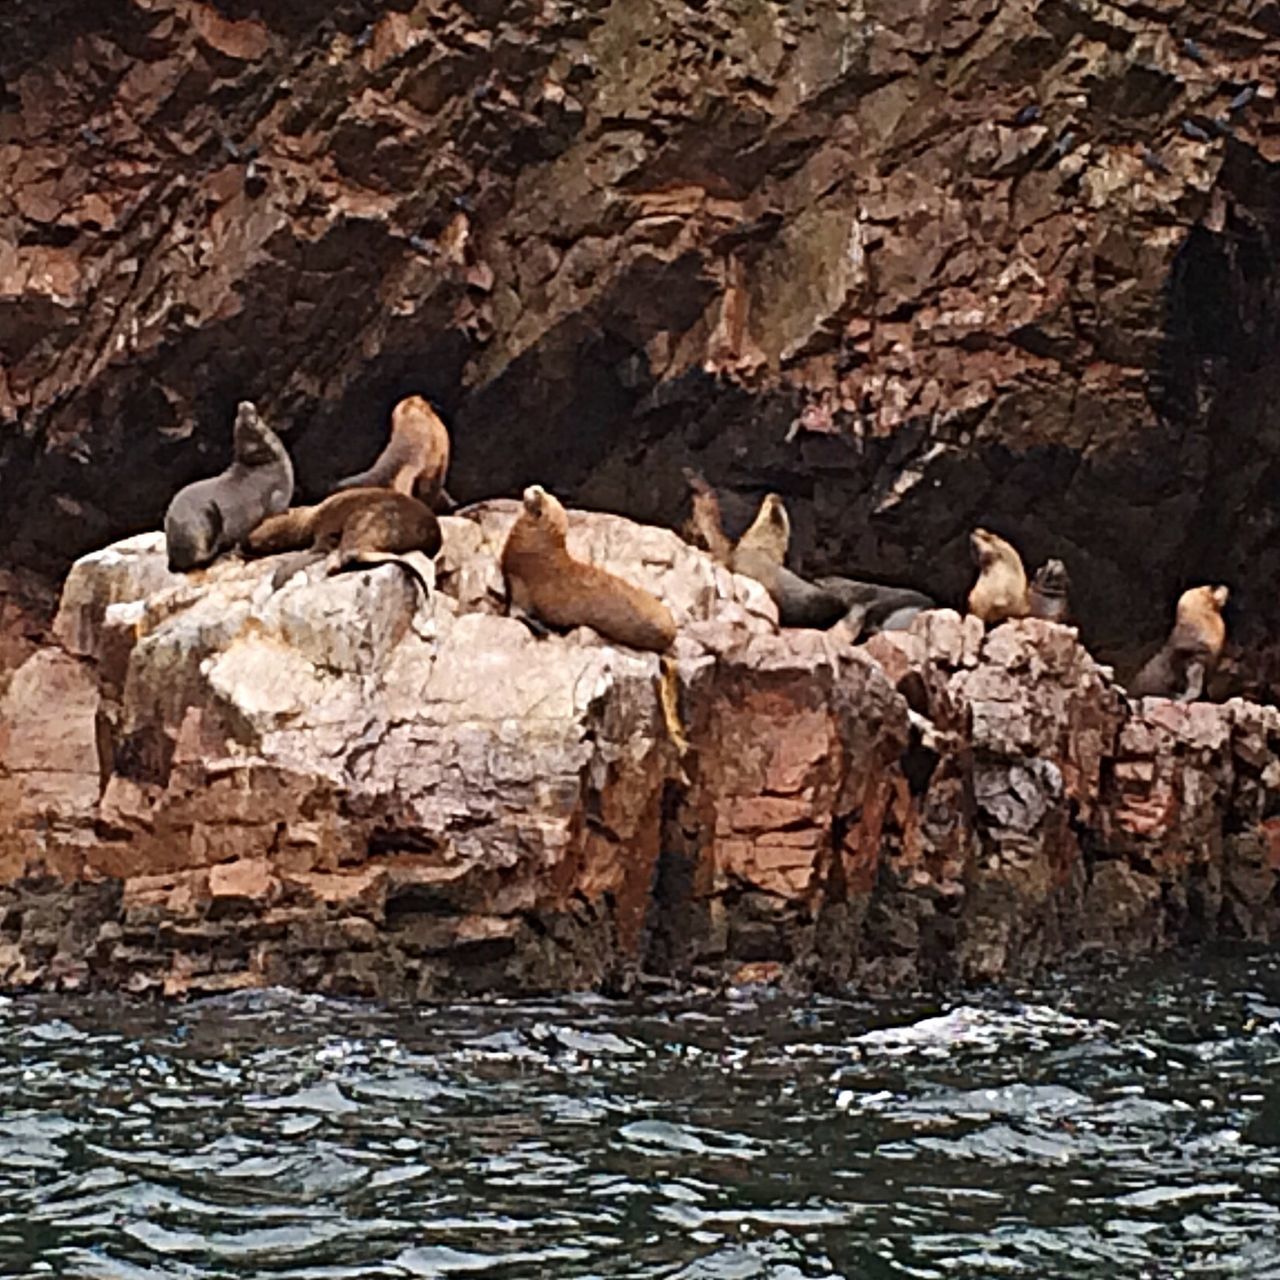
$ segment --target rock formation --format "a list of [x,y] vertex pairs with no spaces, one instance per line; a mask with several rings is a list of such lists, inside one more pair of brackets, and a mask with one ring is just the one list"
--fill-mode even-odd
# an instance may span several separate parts
[[941,3],[617,4],[379,0],[165,0],[114,7],[10,0],[0,43],[0,494],[3,559],[60,575],[77,555],[156,526],[174,488],[223,464],[225,420],[238,397],[252,398],[285,433],[308,501],[369,457],[400,394],[430,393],[455,431],[455,497],[464,502],[551,481],[567,500],[673,526],[683,494],[679,465],[690,457],[722,492],[736,534],[765,488],[780,488],[794,513],[798,572],[865,574],[959,601],[968,583],[967,528],[984,518],[1011,532],[1031,565],[1061,555],[1073,572],[1082,634],[1107,660],[1161,639],[1168,603],[1188,581],[1229,582],[1246,642],[1280,631],[1280,519],[1272,505],[1277,376],[1274,163],[1280,155],[1275,96],[1280,59],[1267,6],[1177,1],[1157,9],[1053,1]]
[[516,507],[507,500],[444,521],[430,608],[395,566],[330,578],[314,565],[272,590],[275,561],[223,561],[201,574],[170,575],[160,534],[139,535],[76,562],[67,578],[53,636],[14,671],[0,708],[0,988],[109,986],[173,994],[277,983],[340,993],[403,997],[624,985],[639,973],[710,979],[744,973],[874,988],[1020,975],[1093,946],[1144,952],[1190,937],[1280,938],[1280,842],[1271,830],[1280,793],[1280,711],[1244,703],[1179,705],[1149,698],[1135,714],[1067,628],[1030,619],[993,629],[941,610],[856,648],[837,632],[780,632],[765,593],[665,531],[606,515],[573,513],[569,548],[661,594],[682,624],[677,653],[691,754],[683,773],[660,718],[656,657],[610,647],[586,632],[540,639],[500,612],[497,555]]
[[226,464],[225,426],[238,399],[253,399],[287,442],[305,502],[369,460],[403,394],[431,395],[454,434],[450,492],[463,503],[546,483],[571,504],[674,528],[690,462],[717,487],[734,537],[770,489],[788,500],[797,571],[899,581],[959,603],[970,581],[967,532],[977,522],[1005,529],[1031,564],[1064,559],[1083,641],[1124,675],[1163,639],[1170,603],[1189,582],[1229,583],[1235,686],[1277,701],[1280,552],[1277,458],[1277,44],[1269,5],[1104,6],[1088,0],[615,4],[562,0],[146,0],[120,6],[10,0],[0,20],[0,861],[0,964],[6,985],[101,982],[173,990],[278,980],[338,990],[408,992],[601,984],[635,970],[714,974],[755,962],[817,979],[892,982],[1011,973],[1096,943],[1141,949],[1196,936],[1273,936],[1276,713],[1247,703],[1125,706],[1068,630],[1021,621],[982,637],[947,613],[865,646],[771,632],[767,605],[653,528],[592,517],[579,533],[628,576],[638,560],[686,623],[680,673],[697,764],[686,787],[651,729],[651,659],[557,639],[538,644],[492,611],[489,546],[503,511],[452,526],[441,596],[423,613],[395,570],[269,591],[261,569],[224,563],[184,586],[157,563],[153,534],[175,489]]

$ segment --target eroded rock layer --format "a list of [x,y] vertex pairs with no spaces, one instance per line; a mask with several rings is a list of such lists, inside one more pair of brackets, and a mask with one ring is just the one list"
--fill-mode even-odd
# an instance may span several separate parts
[[51,643],[32,649],[0,698],[0,988],[108,988],[174,994],[270,984],[395,998],[623,986],[637,974],[706,978],[752,975],[880,988],[1017,975],[1095,947],[1138,953],[1197,938],[1280,938],[1280,712],[1240,701],[1184,706],[1153,698],[1132,709],[1068,628],[1028,619],[984,632],[978,620],[941,610],[859,646],[846,632],[779,631],[764,592],[663,530],[604,515],[572,513],[570,549],[662,594],[681,623],[676,655],[690,753],[682,760],[660,714],[658,658],[612,648],[585,631],[539,639],[499,610],[497,556],[515,504],[503,501],[448,519],[429,604],[397,565],[327,577],[321,563],[288,574],[286,558],[224,562],[187,577],[168,573],[160,534],[139,535],[76,562],[66,581]]
[[1157,6],[1078,0],[868,0],[649,0],[338,0],[136,0],[111,6],[11,0],[0,19],[0,541],[4,565],[61,574],[76,555],[155,526],[175,487],[223,465],[233,404],[252,397],[287,438],[308,497],[377,453],[390,403],[410,390],[436,396],[456,431],[456,495],[476,499],[548,482],[576,501],[671,525],[680,513],[679,463],[695,456],[739,523],[765,486],[788,494],[802,570],[891,574],[958,604],[967,584],[966,534],[976,521],[1014,539],[1033,565],[1054,554],[1069,563],[1084,636],[1097,653],[1129,659],[1161,637],[1176,590],[1197,579],[1232,585],[1236,635],[1254,647],[1279,628],[1276,503],[1276,82],[1280,52],[1272,6],[1180,0]]

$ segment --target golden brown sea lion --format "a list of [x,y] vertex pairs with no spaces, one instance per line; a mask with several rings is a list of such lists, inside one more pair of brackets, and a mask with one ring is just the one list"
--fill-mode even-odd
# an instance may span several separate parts
[[791,534],[790,517],[780,496],[770,493],[763,501],[755,520],[732,551],[730,567],[761,582],[777,605],[782,625],[826,628],[845,618],[851,625],[860,620],[860,631],[866,634],[905,627],[918,612],[936,606],[930,597],[912,589],[890,586],[831,575],[810,582],[784,567]]
[[443,489],[450,458],[450,441],[447,429],[432,406],[424,397],[414,395],[398,401],[391,414],[391,437],[378,458],[366,471],[340,480],[335,486],[335,491],[369,487],[389,488],[401,493],[415,496],[433,510],[452,509],[453,503]]
[[522,509],[508,535],[501,556],[501,566],[512,607],[550,626],[565,629],[586,625],[611,642],[661,653],[671,647],[677,627],[669,608],[652,594],[597,566],[574,558],[567,549],[568,516],[559,501],[537,484],[524,489]]
[[1038,569],[1032,580],[1028,593],[1028,616],[1068,625],[1071,620],[1069,595],[1070,591],[1070,578],[1064,563],[1058,559],[1050,558]]
[[780,496],[770,493],[764,498],[754,521],[732,549],[728,565],[734,572],[750,577],[761,583],[778,608],[780,626],[828,629],[847,615],[849,610],[839,596],[809,582],[785,567],[785,559],[790,537],[790,519]]
[[968,611],[990,625],[1009,619],[1026,617],[1029,611],[1028,586],[1025,570],[1020,555],[1010,543],[985,529],[978,528],[971,532],[971,548],[980,574],[968,597]]
[[434,559],[442,544],[439,522],[430,508],[413,496],[390,489],[364,487],[335,493],[316,506],[296,508],[270,517],[253,530],[245,541],[246,552],[258,556],[307,548],[307,555],[289,561],[276,578],[277,585],[299,568],[326,553],[330,555],[329,573],[393,562],[415,578],[429,599],[430,587],[418,568],[400,557],[406,552],[419,551]]
[[1185,703],[1202,697],[1207,679],[1216,668],[1226,642],[1226,629],[1222,611],[1229,597],[1229,589],[1224,585],[1210,586],[1206,585],[1184,590],[1178,601],[1174,626],[1162,649],[1147,662],[1130,685],[1128,692],[1134,696],[1166,696]]
[[165,515],[164,530],[170,571],[185,572],[207,565],[221,553],[234,548],[265,518],[285,509],[292,498],[294,481],[292,463],[279,437],[260,417],[252,401],[240,401],[235,421],[232,463],[217,476],[187,484],[171,499]]

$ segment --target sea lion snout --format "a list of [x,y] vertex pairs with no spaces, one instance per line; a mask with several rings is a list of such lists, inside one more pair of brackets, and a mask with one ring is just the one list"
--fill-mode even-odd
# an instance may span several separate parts
[[523,507],[531,514],[536,516],[542,513],[548,495],[541,485],[534,484],[525,488],[522,494]]

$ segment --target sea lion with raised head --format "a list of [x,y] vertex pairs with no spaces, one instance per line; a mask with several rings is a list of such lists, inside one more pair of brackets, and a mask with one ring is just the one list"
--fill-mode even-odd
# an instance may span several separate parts
[[336,482],[335,492],[356,488],[385,488],[416,497],[434,511],[452,510],[455,505],[443,489],[450,459],[450,439],[447,429],[433,407],[424,397],[415,395],[400,400],[392,411],[390,439],[374,463],[367,470]]
[[566,630],[586,625],[611,642],[653,652],[667,651],[676,636],[676,622],[667,606],[650,593],[597,566],[574,558],[567,549],[568,516],[560,502],[537,484],[524,489],[521,510],[508,535],[501,554],[501,566],[512,607],[549,626]]
[[669,653],[678,631],[673,615],[663,602],[649,592],[600,567],[573,557],[567,549],[568,516],[560,501],[537,484],[523,490],[521,510],[509,532],[499,560],[507,588],[510,608],[538,634],[539,624],[563,630],[585,625],[612,643],[662,654],[658,693],[664,724],[682,762],[690,750],[680,718],[678,673]]
[[771,493],[763,501],[755,520],[731,553],[731,568],[759,580],[777,604],[782,625],[826,628],[843,619],[860,621],[860,633],[867,634],[906,627],[918,612],[937,606],[930,597],[913,589],[879,584],[838,576],[826,576],[810,582],[784,567],[791,534],[790,517],[780,496]]
[[752,524],[733,547],[729,560],[732,571],[752,578],[761,583],[777,607],[780,625],[790,627],[829,628],[849,614],[849,608],[838,595],[813,584],[784,566],[790,535],[790,520],[784,504],[777,494],[766,495]]
[[1019,553],[1009,542],[982,528],[973,529],[970,537],[971,549],[980,574],[968,596],[968,612],[975,615],[988,624],[996,624],[1009,619],[1026,617],[1029,611],[1028,586],[1025,570]]
[[1174,625],[1163,647],[1143,667],[1129,686],[1128,692],[1135,697],[1152,696],[1172,697],[1181,702],[1195,701],[1203,695],[1207,680],[1217,666],[1226,643],[1226,628],[1222,613],[1229,597],[1229,589],[1222,585],[1205,585],[1184,590],[1178,601]]
[[315,506],[296,508],[270,517],[253,530],[245,541],[245,550],[254,556],[307,549],[301,557],[293,557],[276,576],[277,587],[295,571],[325,554],[329,556],[328,574],[395,562],[418,582],[428,599],[431,590],[423,574],[410,562],[401,558],[407,552],[418,551],[433,559],[442,546],[441,530],[435,514],[414,496],[389,489],[364,487],[337,492]]
[[1071,622],[1070,599],[1070,578],[1064,562],[1052,557],[1038,569],[1031,582],[1028,592],[1028,616],[1067,625]]
[[188,484],[176,493],[165,512],[164,531],[170,571],[185,572],[210,564],[220,553],[233,549],[266,518],[287,508],[293,493],[294,476],[291,460],[277,434],[264,422],[251,401],[239,402],[234,426],[232,463],[216,476]]

